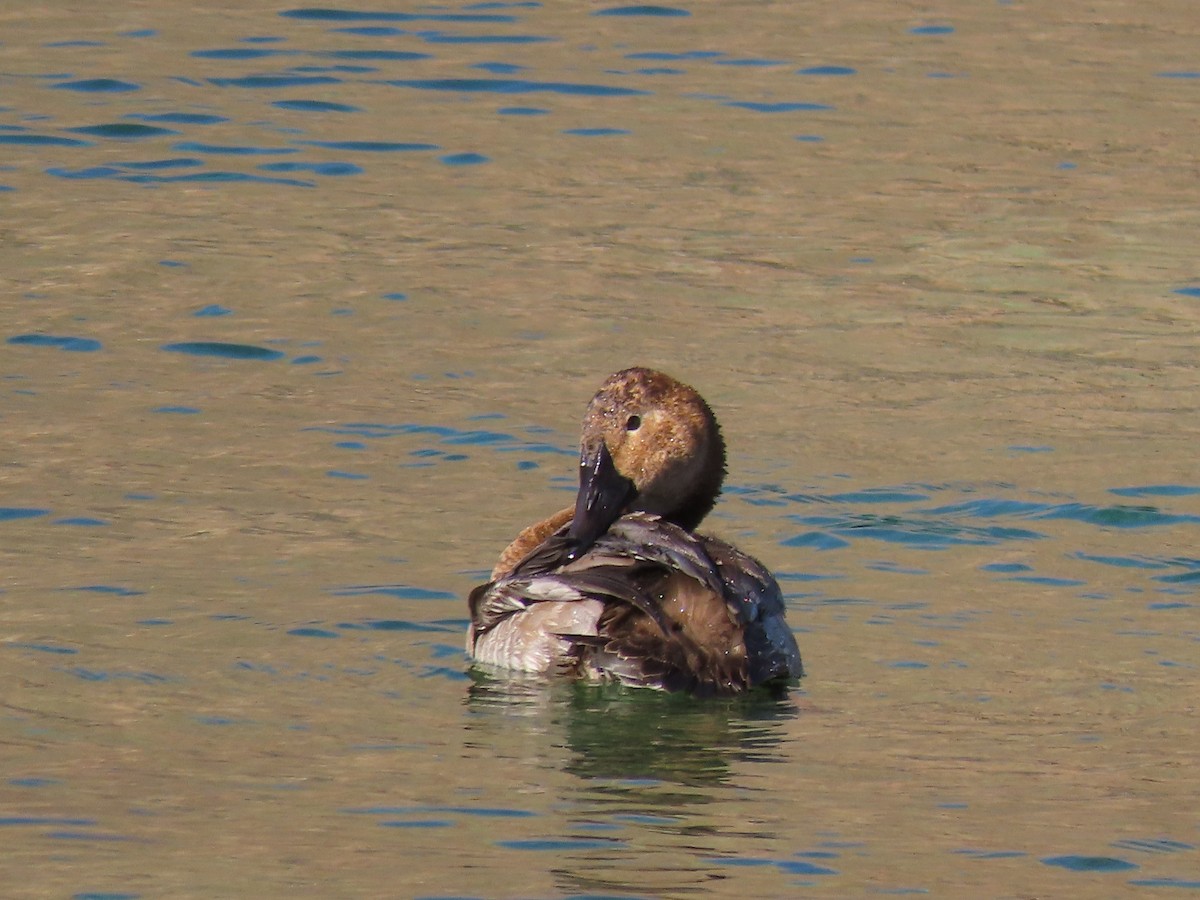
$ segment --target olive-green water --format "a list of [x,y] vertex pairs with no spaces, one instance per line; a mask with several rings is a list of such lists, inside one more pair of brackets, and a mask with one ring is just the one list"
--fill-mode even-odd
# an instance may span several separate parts
[[[928,895],[943,897],[1178,896],[1200,891],[1200,492],[1198,422],[1200,72],[1191,2],[848,3],[713,3],[637,8],[553,3],[291,9],[261,4],[0,4],[0,883],[4,897],[667,897]],[[780,577],[809,676],[784,698],[721,702],[472,676],[461,651],[466,595],[518,529],[569,501],[578,417],[601,378],[628,364],[655,365],[697,386],[717,411],[731,449],[727,492],[706,526],[762,558]]]

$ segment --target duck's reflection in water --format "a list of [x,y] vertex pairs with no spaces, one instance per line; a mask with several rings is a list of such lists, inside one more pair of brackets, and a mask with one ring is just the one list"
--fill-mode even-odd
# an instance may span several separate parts
[[468,696],[468,741],[491,756],[497,765],[530,766],[544,773],[543,788],[556,793],[550,803],[559,813],[555,834],[545,836],[554,849],[553,870],[556,883],[567,894],[658,896],[695,893],[733,873],[725,861],[783,853],[774,829],[754,818],[755,795],[770,788],[762,766],[786,761],[785,724],[799,715],[796,693],[758,691],[732,698],[700,701],[688,696],[612,685],[596,685],[534,677],[496,677],[476,670]]

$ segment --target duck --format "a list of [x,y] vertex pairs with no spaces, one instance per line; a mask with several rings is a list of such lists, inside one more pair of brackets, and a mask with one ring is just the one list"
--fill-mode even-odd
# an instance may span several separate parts
[[580,442],[579,487],[573,504],[522,530],[500,555],[487,581],[470,591],[466,651],[474,662],[490,668],[710,696],[741,694],[756,687],[794,684],[804,673],[799,649],[785,618],[785,604],[777,581],[762,563],[726,541],[695,531],[717,502],[727,470],[723,434],[709,405],[694,388],[652,368],[632,366],[606,378],[584,411]]

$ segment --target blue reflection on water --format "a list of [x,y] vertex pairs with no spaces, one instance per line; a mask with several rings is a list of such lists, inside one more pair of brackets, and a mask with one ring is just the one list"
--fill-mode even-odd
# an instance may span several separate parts
[[181,342],[163,345],[162,350],[198,356],[207,356],[238,360],[254,360],[267,361],[280,359],[286,356],[283,352],[253,345],[218,342]]
[[54,348],[65,351],[76,352],[95,352],[102,348],[101,342],[95,339],[72,336],[67,336],[40,334],[24,334],[9,337],[6,342],[11,345]]
[[1137,864],[1113,857],[1098,856],[1063,855],[1042,858],[1041,862],[1047,865],[1059,867],[1078,872],[1106,872],[1125,871],[1138,868]]
[[608,8],[595,11],[591,14],[597,16],[646,17],[666,18],[685,17],[691,16],[690,12],[682,8],[657,5],[632,5]]
[[98,78],[63,82],[53,85],[54,88],[85,93],[121,93],[137,91],[141,90],[141,86],[135,83],[106,78]]
[[[341,149],[350,152],[441,150],[439,140],[394,141],[383,137],[339,135],[336,114],[372,113],[362,100],[361,79],[380,73],[374,84],[466,96],[533,94],[622,98],[649,96],[645,80],[684,73],[682,69],[663,67],[624,72],[601,69],[598,80],[580,81],[559,77],[574,68],[548,72],[545,78],[513,77],[524,70],[545,68],[520,56],[522,46],[562,40],[558,33],[513,32],[509,27],[542,10],[540,3],[477,4],[458,11],[437,9],[398,11],[317,7],[285,9],[277,15],[314,26],[308,40],[250,33],[224,46],[189,48],[183,72],[164,76],[155,87],[173,84],[208,90],[206,107],[190,108],[192,93],[176,101],[176,109],[128,109],[129,105],[148,104],[147,83],[120,77],[79,79],[61,71],[39,76],[61,91],[125,102],[118,121],[33,131],[18,125],[0,135],[0,141],[31,149],[74,148],[82,152],[71,160],[51,159],[41,169],[52,177],[70,180],[106,180],[155,189],[190,183],[218,190],[249,184],[313,189],[324,182],[290,175],[355,177],[367,171],[365,165],[309,158],[306,148]],[[270,110],[310,114],[283,124],[269,120],[241,124],[234,141],[197,137],[196,130],[207,127],[214,137],[237,117],[221,114],[219,94],[229,89],[264,93]],[[628,60],[687,61],[721,66],[733,72],[787,69],[787,59],[706,49],[636,50],[623,54]],[[432,78],[426,64],[442,57],[433,52],[440,45],[492,45],[510,48],[514,59],[464,60],[457,72],[441,64]],[[84,138],[133,142],[161,149],[154,159],[119,162],[85,153],[94,143]],[[612,6],[590,11],[592,15],[613,18],[683,19],[692,13],[685,7],[649,4]],[[824,102],[709,97],[734,107],[775,114],[833,109]],[[479,166],[498,158],[488,147],[441,154],[435,162],[452,167]],[[617,126],[560,128],[561,139],[626,135],[631,131]],[[201,171],[164,173],[167,139],[182,137],[171,149],[197,155],[177,164]],[[274,154],[305,155],[292,165],[237,165],[237,158]],[[856,74],[850,66],[817,65],[798,70],[809,77]],[[324,46],[330,24],[337,34],[362,42],[360,46]],[[554,110],[534,107],[504,107],[500,115],[538,116]],[[70,42],[72,51],[86,56],[101,49],[103,42]],[[395,45],[396,37],[421,41],[429,50]],[[235,164],[212,170],[211,158],[225,156]],[[280,133],[297,135],[289,146],[279,146]],[[482,71],[496,77],[473,77],[469,70]],[[786,89],[781,85],[762,96],[773,96]],[[138,35],[153,39],[157,34],[147,29]],[[153,101],[160,104],[162,91],[155,91]]]

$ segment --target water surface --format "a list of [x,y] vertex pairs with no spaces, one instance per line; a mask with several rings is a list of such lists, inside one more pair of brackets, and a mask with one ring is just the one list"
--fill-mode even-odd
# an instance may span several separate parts
[[[915,894],[994,897],[1194,894],[1200,881],[1196,696],[1200,648],[1197,438],[1196,63],[1187,4],[982,4],[926,16],[895,4],[862,0],[819,11],[795,4],[585,7],[517,2],[436,7],[48,9],[8,20],[0,48],[0,282],[0,422],[5,458],[0,520],[3,884],[28,897],[284,896],[652,897]],[[603,375],[632,363],[658,366],[697,385],[719,413],[731,450],[727,490],[707,526],[761,557],[779,576],[810,677],[786,696],[712,702],[470,673],[461,653],[466,594],[520,527],[570,502],[578,416]]]

